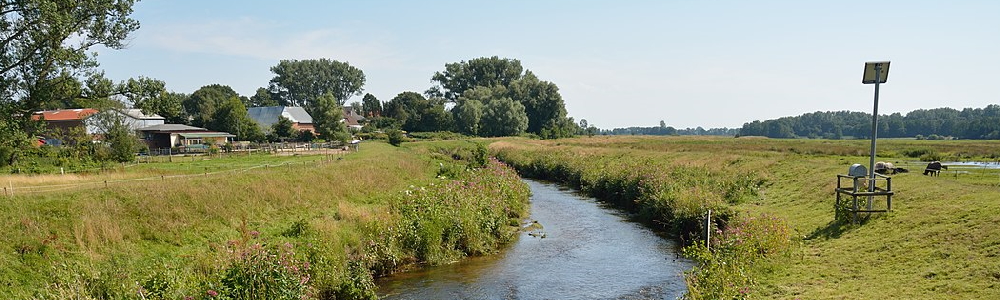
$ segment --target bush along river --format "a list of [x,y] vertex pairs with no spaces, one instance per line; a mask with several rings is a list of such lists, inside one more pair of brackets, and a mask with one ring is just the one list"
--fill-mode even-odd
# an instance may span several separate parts
[[670,240],[639,224],[631,221],[622,212],[554,184],[526,180],[531,190],[531,216],[518,240],[504,252],[484,257],[477,257],[446,265],[426,268],[385,277],[379,281],[379,297],[386,299],[674,299],[683,295],[685,288],[683,272],[692,268],[692,263],[679,255],[677,246]]

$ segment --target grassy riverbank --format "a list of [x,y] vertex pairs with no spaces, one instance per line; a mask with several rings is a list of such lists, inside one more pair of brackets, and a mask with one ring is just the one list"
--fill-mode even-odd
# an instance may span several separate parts
[[939,177],[920,176],[923,166],[919,159],[960,160],[997,160],[1000,143],[993,141],[929,141],[895,140],[879,141],[879,160],[896,162],[915,171],[894,176],[893,189],[897,192],[891,213],[878,216],[859,226],[834,221],[833,203],[836,174],[844,173],[852,162],[867,164],[867,141],[784,140],[680,137],[595,137],[552,141],[513,140],[495,143],[491,147],[525,175],[558,180],[638,213],[638,217],[680,234],[686,241],[696,237],[704,210],[712,208],[719,216],[712,252],[690,246],[686,252],[700,262],[701,267],[687,274],[692,298],[881,298],[892,297],[938,299],[943,298],[983,298],[1000,293],[1000,262],[994,259],[1000,246],[1000,231],[994,228],[1000,214],[1000,205],[995,200],[1000,183],[999,170],[976,168],[945,172]]
[[[114,182],[92,188],[20,194],[5,199],[0,206],[1,230],[7,233],[0,238],[0,299],[183,299],[237,298],[248,292],[262,299],[339,298],[370,298],[374,296],[373,277],[412,265],[450,262],[463,256],[490,253],[509,240],[518,220],[526,212],[527,188],[511,170],[501,164],[466,155],[462,161],[441,152],[475,152],[450,148],[476,149],[467,145],[428,146],[420,142],[401,149],[380,143],[366,143],[361,152],[343,156],[342,160],[303,156],[279,158],[288,165],[211,174],[218,167],[235,165],[222,162],[183,162],[190,166],[150,164],[112,176],[136,178],[151,174],[204,174],[197,176]],[[27,184],[37,178],[5,178]],[[96,178],[83,177],[79,180],[90,182]],[[478,168],[468,170],[469,161]]]

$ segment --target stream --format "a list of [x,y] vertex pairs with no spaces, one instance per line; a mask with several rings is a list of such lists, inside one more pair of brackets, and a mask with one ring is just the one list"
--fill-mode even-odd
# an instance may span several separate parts
[[393,275],[379,280],[379,296],[383,299],[675,299],[684,293],[685,286],[682,273],[692,267],[691,262],[681,257],[675,243],[638,223],[629,221],[627,214],[555,184],[529,180],[525,180],[532,192],[530,224],[536,221],[542,226],[533,226],[524,232],[503,252],[485,257],[468,258],[452,264],[425,268]]

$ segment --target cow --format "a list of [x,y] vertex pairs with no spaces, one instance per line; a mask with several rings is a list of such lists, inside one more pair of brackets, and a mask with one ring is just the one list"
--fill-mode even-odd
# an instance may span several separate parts
[[947,170],[949,166],[946,166],[942,165],[940,161],[933,161],[927,165],[923,174],[924,175],[935,176],[939,176],[940,172],[942,169]]

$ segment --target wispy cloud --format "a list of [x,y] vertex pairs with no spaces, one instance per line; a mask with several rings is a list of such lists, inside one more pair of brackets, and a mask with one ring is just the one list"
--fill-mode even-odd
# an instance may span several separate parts
[[245,57],[268,60],[328,58],[343,61],[348,61],[357,66],[372,67],[380,67],[394,63],[398,59],[383,37],[361,36],[363,33],[337,28],[317,28],[297,31],[274,22],[244,18],[235,20],[166,25],[146,29],[141,34],[152,46],[176,52],[210,54]]

